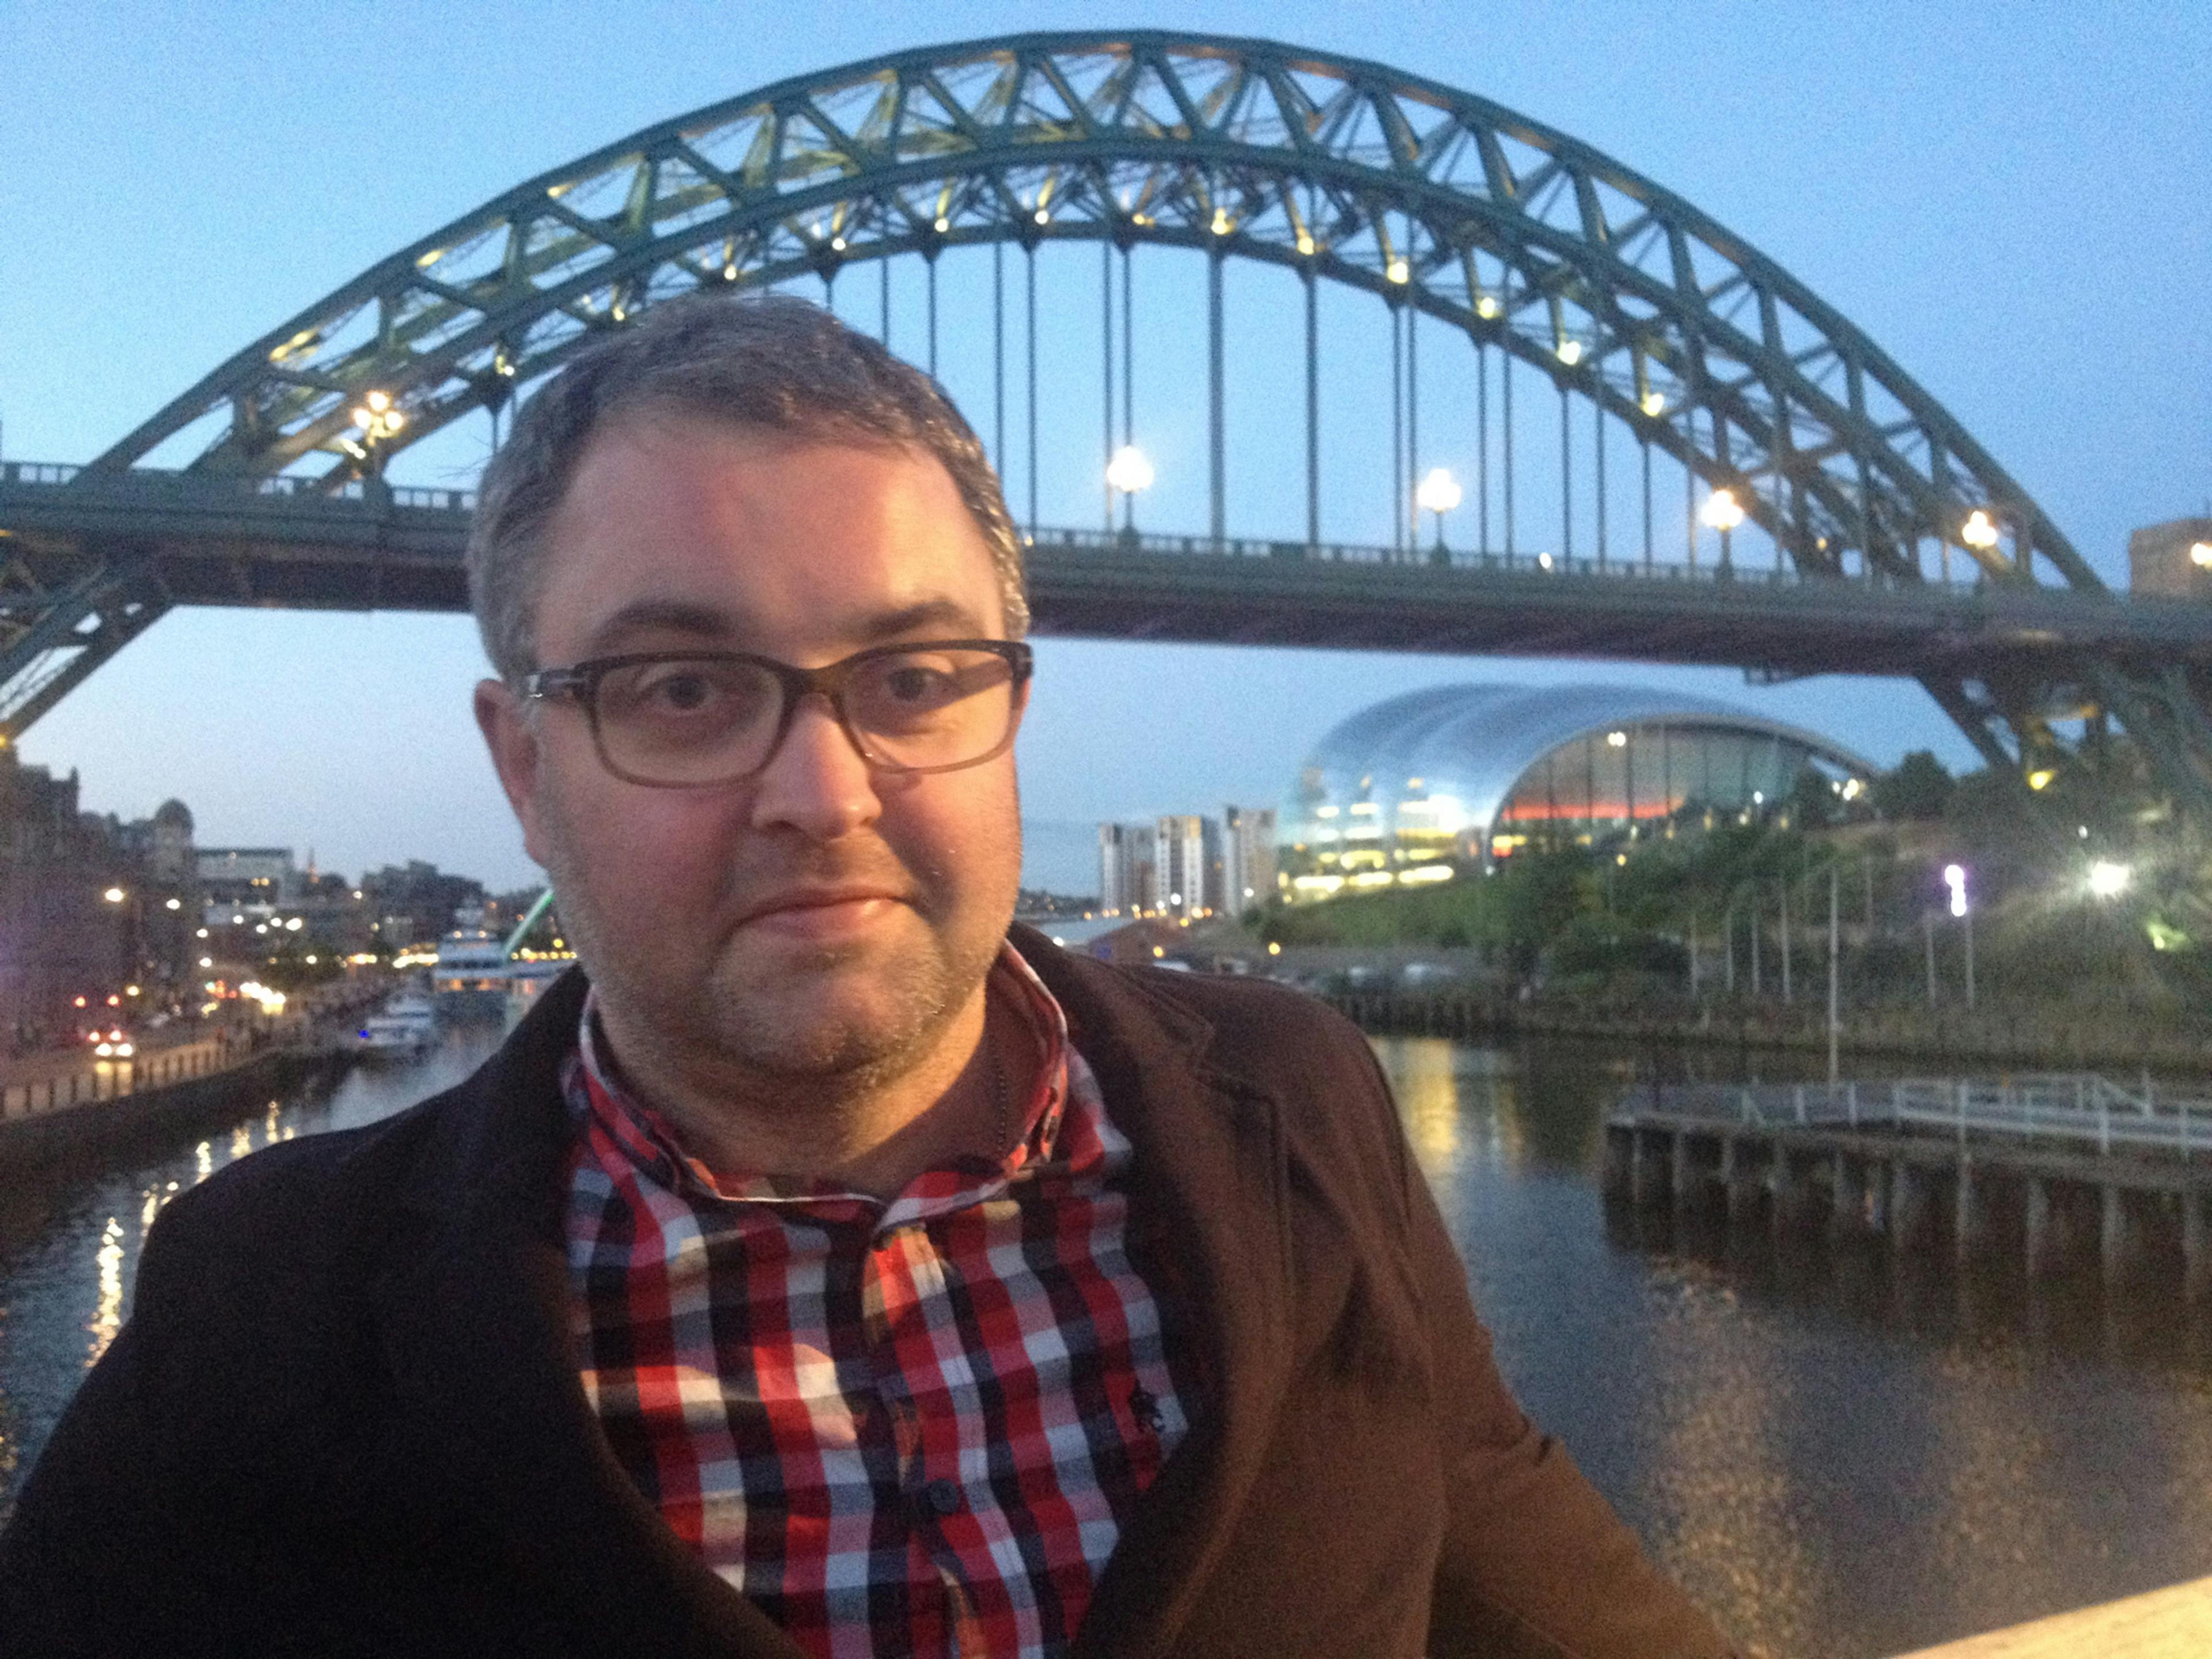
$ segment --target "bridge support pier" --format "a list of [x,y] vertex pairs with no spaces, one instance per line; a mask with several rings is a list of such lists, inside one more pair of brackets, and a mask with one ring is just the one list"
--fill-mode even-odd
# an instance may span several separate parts
[[1631,1198],[1638,1208],[1650,1205],[1658,1194],[1660,1175],[1660,1152],[1655,1142],[1662,1142],[1668,1138],[1668,1131],[1637,1130],[1634,1133],[1631,1172]]
[[1616,1125],[1607,1127],[1604,1151],[1603,1188],[1607,1196],[1617,1199],[1629,1197],[1632,1189],[1632,1169],[1638,1130]]
[[2180,1192],[2182,1246],[2185,1261],[2185,1294],[2191,1302],[2202,1302],[2212,1296],[2212,1228],[2208,1228],[2205,1192],[2186,1187]]
[[1911,1249],[1919,1243],[1928,1224],[1930,1194],[1922,1170],[1899,1159],[1890,1165],[1890,1209],[1893,1245],[1899,1252]]
[[2103,1186],[2100,1237],[2102,1273],[2107,1285],[2117,1285],[2133,1276],[2140,1264],[2142,1239],[2140,1222],[2130,1203],[2128,1190],[2114,1183]]
[[1701,1148],[1686,1131],[1678,1131],[1674,1139],[1671,1174],[1673,1199],[1678,1211],[1695,1208],[1702,1200],[1709,1176]]
[[2025,1213],[2025,1267],[2031,1279],[2057,1278],[2063,1270],[2066,1251],[2064,1218],[2056,1208],[2049,1181],[2040,1176],[2031,1176],[2027,1182]]
[[1828,1224],[1831,1237],[1838,1239],[1856,1237],[1866,1231],[1867,1169],[1862,1161],[1840,1152],[1833,1157],[1831,1180],[1832,1200]]
[[1735,1133],[1724,1133],[1721,1143],[1718,1177],[1723,1188],[1726,1218],[1731,1225],[1744,1218],[1755,1208],[1759,1189],[1759,1180],[1751,1165],[1743,1140]]
[[1957,1169],[1954,1215],[1954,1241],[1957,1255],[1963,1261],[1981,1249],[1987,1230],[1986,1197],[1971,1158],[1962,1157]]

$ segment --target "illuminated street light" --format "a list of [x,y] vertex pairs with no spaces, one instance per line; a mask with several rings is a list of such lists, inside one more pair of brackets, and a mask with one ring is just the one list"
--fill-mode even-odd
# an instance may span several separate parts
[[1124,505],[1123,530],[1126,536],[1134,537],[1133,503],[1135,494],[1151,487],[1156,479],[1155,469],[1146,456],[1133,444],[1124,444],[1110,456],[1104,476],[1110,489],[1121,494]]
[[1576,366],[1581,359],[1583,350],[1583,343],[1577,340],[1568,337],[1559,344],[1556,354],[1559,361],[1565,365],[1570,367]]
[[2031,790],[2039,792],[2047,787],[2055,779],[2056,774],[2053,769],[2041,768],[2028,772],[2026,780]]
[[1463,489],[1448,469],[1439,466],[1431,470],[1423,477],[1416,489],[1415,498],[1418,507],[1433,514],[1436,522],[1436,548],[1440,555],[1444,549],[1442,525],[1443,514],[1459,507],[1463,498]]
[[1698,512],[1701,521],[1719,532],[1721,540],[1720,565],[1724,573],[1731,570],[1730,532],[1745,520],[1745,511],[1730,488],[1714,489]]
[[1664,412],[1666,406],[1665,398],[1662,393],[1655,390],[1647,392],[1641,399],[1641,408],[1646,416],[1655,418]]
[[1995,547],[1999,540],[1999,531],[1984,509],[1977,508],[1970,514],[1960,530],[1960,539],[1968,547],[1981,552]]
[[1625,730],[1615,730],[1608,732],[1606,740],[1608,746],[1618,749],[1626,747],[1628,741],[1627,734]]
[[2099,860],[2091,865],[2088,875],[2088,888],[2094,896],[2103,899],[2115,898],[2126,890],[2131,882],[2132,870],[2130,866]]
[[125,890],[119,887],[112,886],[105,890],[102,896],[106,902],[118,904],[124,902],[126,896]]
[[2190,556],[2191,562],[2200,568],[2212,568],[2212,542],[2199,541],[2192,544],[2190,549]]
[[390,394],[381,391],[370,391],[362,402],[350,411],[351,422],[363,432],[365,439],[373,445],[394,435],[404,427],[406,421],[404,411],[396,407]]
[[173,896],[165,902],[165,908],[171,911],[176,911],[181,909],[181,901]]
[[1139,447],[1131,444],[1122,446],[1113,453],[1106,470],[1106,480],[1111,487],[1125,495],[1133,495],[1152,487],[1156,478],[1155,468]]
[[1401,258],[1393,259],[1389,262],[1385,273],[1388,280],[1394,284],[1405,284],[1410,281],[1410,267],[1407,261]]
[[1961,865],[1952,864],[1946,866],[1942,877],[1949,892],[1949,911],[1954,917],[1965,918],[1969,913],[1967,896],[1967,872]]

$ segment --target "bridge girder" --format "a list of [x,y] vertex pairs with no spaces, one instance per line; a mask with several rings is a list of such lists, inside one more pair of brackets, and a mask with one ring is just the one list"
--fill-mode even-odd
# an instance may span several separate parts
[[[704,287],[758,287],[958,246],[1091,240],[1174,246],[1273,264],[1418,309],[1542,372],[1737,500],[1805,574],[1841,574],[1855,549],[1863,574],[1916,584],[1923,540],[1958,547],[1994,582],[2102,587],[2062,532],[1958,422],[1856,328],[1770,258],[1678,197],[1586,144],[1479,96],[1379,64],[1261,40],[1140,31],[1030,34],[907,52],[765,87],[658,125],[518,186],[373,267],[224,363],[99,459],[96,469],[127,468],[173,441],[216,428],[185,465],[210,472],[306,476],[327,490],[357,485],[395,452],[476,410],[497,410],[599,333],[661,300]],[[2098,663],[2062,684],[1998,688],[1929,676],[1929,689],[1987,755],[2027,770],[2069,750],[2043,709],[2081,695],[2130,725],[2177,796],[2212,811],[2212,731],[2203,685]],[[386,394],[406,423],[379,442],[352,414],[371,391]],[[2008,532],[2011,546],[1965,547],[1960,527],[1978,508]],[[0,692],[0,723],[20,730],[23,708]],[[0,652],[0,686],[24,664]]]

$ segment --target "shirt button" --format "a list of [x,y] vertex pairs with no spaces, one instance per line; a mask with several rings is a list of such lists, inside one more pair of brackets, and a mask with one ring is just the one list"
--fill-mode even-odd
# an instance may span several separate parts
[[928,1481],[923,1490],[924,1499],[929,1509],[939,1516],[950,1516],[962,1509],[962,1497],[958,1487],[954,1482],[945,1479],[937,1479]]

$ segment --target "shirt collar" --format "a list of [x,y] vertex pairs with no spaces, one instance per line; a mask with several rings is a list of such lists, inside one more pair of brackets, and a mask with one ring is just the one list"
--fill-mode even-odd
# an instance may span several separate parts
[[[1027,1095],[1014,1103],[1021,1133],[998,1164],[968,1158],[924,1170],[888,1206],[878,1197],[850,1191],[829,1180],[799,1179],[751,1169],[714,1169],[684,1150],[674,1125],[628,1087],[605,1045],[595,988],[587,997],[580,1019],[574,1054],[564,1073],[564,1087],[573,1111],[591,1116],[627,1159],[664,1185],[684,1189],[695,1197],[729,1203],[763,1203],[823,1207],[826,1212],[848,1212],[859,1205],[889,1225],[943,1212],[995,1196],[1012,1182],[1058,1166],[1070,1094],[1071,1047],[1066,1012],[1012,943],[1003,943],[988,975],[990,994],[1002,1008],[1016,1017],[1034,1042],[1036,1058]],[[1075,1152],[1086,1161],[1100,1139],[1096,1131],[1077,1134]],[[1096,1109],[1095,1089],[1082,1091]]]

